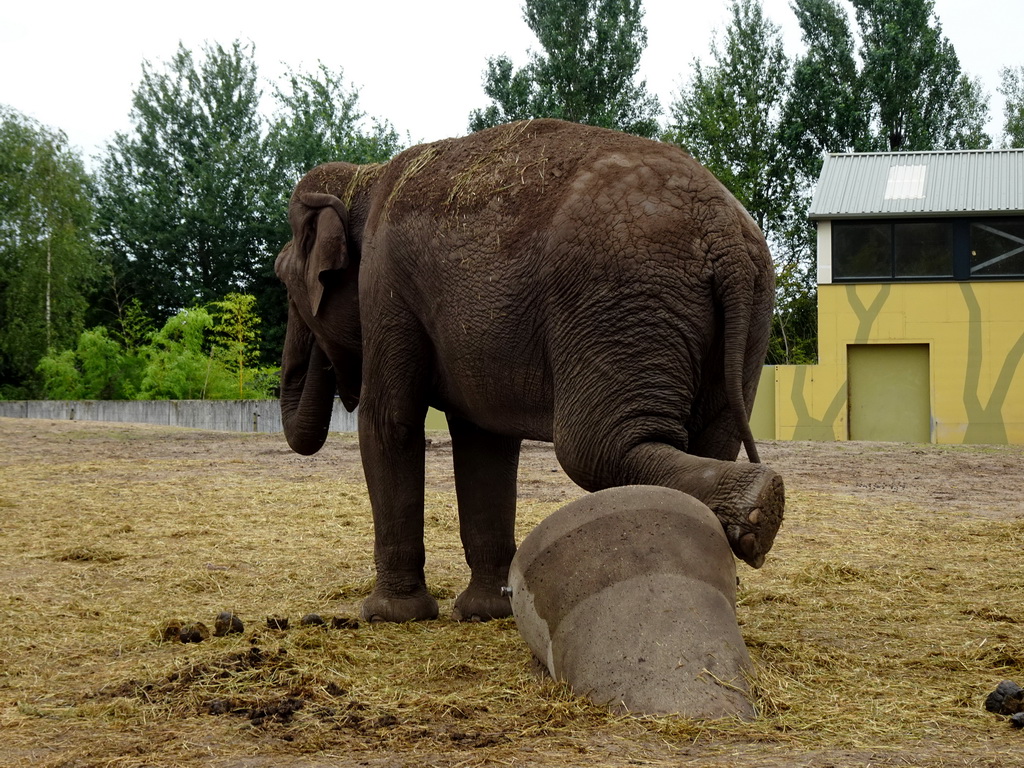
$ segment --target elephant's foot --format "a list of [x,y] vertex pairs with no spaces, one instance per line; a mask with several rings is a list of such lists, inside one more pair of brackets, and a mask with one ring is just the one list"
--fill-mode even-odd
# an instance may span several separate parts
[[424,588],[414,594],[397,596],[386,592],[379,587],[362,603],[361,615],[364,620],[372,622],[403,622],[435,619],[438,615],[438,603]]
[[486,621],[491,619],[504,618],[512,615],[511,603],[509,597],[501,592],[501,588],[492,586],[484,587],[471,582],[467,589],[457,597],[453,610],[452,617],[457,621]]
[[785,497],[783,480],[777,473],[761,464],[737,464],[729,468],[728,475],[705,502],[715,513],[723,525],[730,545],[736,556],[754,568],[761,568],[782,523],[785,503]]

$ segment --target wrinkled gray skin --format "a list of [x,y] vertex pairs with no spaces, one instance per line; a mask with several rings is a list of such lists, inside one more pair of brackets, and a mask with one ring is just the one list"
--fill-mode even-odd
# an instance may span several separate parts
[[552,441],[567,476],[588,491],[633,484],[672,487],[699,498],[717,514],[738,557],[759,568],[781,522],[784,502],[781,478],[762,464],[736,462],[741,443],[757,462],[748,419],[767,345],[774,291],[773,267],[762,235],[743,208],[706,170],[678,149],[628,135],[556,121],[538,119],[409,149],[384,165],[359,167],[338,162],[317,167],[298,183],[288,212],[294,238],[277,258],[276,271],[289,290],[289,319],[282,366],[281,405],[287,442],[299,453],[314,454],[325,441],[335,393],[350,411],[358,404],[360,448],[374,519],[377,586],[361,607],[365,619],[395,621],[434,618],[439,610],[424,581],[424,416],[429,405],[446,413],[451,435],[461,533],[472,580],[454,604],[457,619],[484,619],[510,615],[509,599],[501,594],[513,555],[517,465],[521,439]]

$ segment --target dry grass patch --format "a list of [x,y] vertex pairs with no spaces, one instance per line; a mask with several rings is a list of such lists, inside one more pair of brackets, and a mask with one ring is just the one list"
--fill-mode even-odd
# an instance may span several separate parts
[[[751,724],[612,716],[538,674],[511,620],[480,624],[436,622],[337,629],[295,626],[303,613],[353,617],[372,586],[372,535],[366,489],[352,477],[356,451],[339,451],[331,461],[312,462],[275,449],[275,438],[227,436],[190,445],[189,433],[120,427],[116,440],[68,427],[43,438],[52,442],[0,460],[0,498],[3,514],[0,674],[1,765],[81,766],[262,765],[578,765],[860,765],[1011,765],[1020,759],[1021,735],[981,709],[983,698],[1002,678],[1024,678],[1024,580],[1019,565],[1024,536],[1022,519],[995,521],[938,512],[896,497],[884,506],[849,496],[791,489],[787,523],[764,570],[741,569],[739,619],[759,670],[754,683],[761,718]],[[458,538],[454,497],[442,480],[427,493],[428,577],[446,615],[468,576]],[[219,611],[232,610],[246,622],[246,632],[193,644],[161,641],[161,628],[170,620],[212,622]],[[553,486],[550,455],[525,456],[524,472],[550,497]],[[526,498],[519,517],[523,534],[561,503]],[[25,424],[0,419],[0,433],[8,445],[24,437]],[[267,627],[269,615],[290,616],[293,629],[278,631]]]

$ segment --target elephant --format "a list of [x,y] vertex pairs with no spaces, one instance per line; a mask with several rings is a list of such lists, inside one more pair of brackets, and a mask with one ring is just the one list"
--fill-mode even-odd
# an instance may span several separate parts
[[[450,431],[461,539],[472,575],[453,606],[454,619],[483,620],[511,615],[504,587],[514,552],[518,458],[523,439],[553,442],[557,460],[569,478],[587,492],[628,485],[661,485],[691,494],[716,512],[736,557],[760,568],[783,520],[783,479],[760,461],[748,421],[768,342],[774,298],[774,269],[765,239],[748,213],[714,176],[680,148],[616,131],[538,118],[413,147],[378,165],[328,163],[310,170],[293,189],[288,213],[292,236],[275,261],[275,271],[288,290],[288,320],[282,360],[280,400],[285,437],[294,452],[312,455],[324,445],[336,395],[350,412],[358,406],[359,448],[373,515],[376,582],[360,609],[365,620],[401,621],[437,618],[439,604],[427,591],[424,572],[424,420],[429,406],[444,412]],[[750,462],[737,461],[742,444]]]

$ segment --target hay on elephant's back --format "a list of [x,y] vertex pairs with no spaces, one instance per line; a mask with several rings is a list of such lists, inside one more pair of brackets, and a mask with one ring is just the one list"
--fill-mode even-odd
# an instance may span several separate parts
[[428,167],[441,150],[441,146],[446,142],[440,142],[414,148],[399,156],[403,160],[400,170],[395,178],[391,180],[391,187],[383,207],[383,216],[386,220],[395,205],[401,198],[404,187],[422,171]]
[[494,129],[494,139],[483,152],[475,147],[470,149],[471,155],[461,168],[451,171],[449,192],[444,202],[446,208],[453,207],[457,210],[465,206],[472,206],[482,197],[489,199],[495,195],[530,184],[543,188],[545,181],[544,171],[548,162],[546,148],[528,155],[521,148],[521,140],[530,128],[532,121],[523,121]]
[[386,212],[405,202],[412,208],[446,213],[454,217],[499,201],[513,199],[522,191],[530,191],[530,197],[515,205],[518,213],[527,213],[532,206],[547,206],[544,193],[571,177],[579,161],[582,147],[577,136],[560,134],[555,123],[526,120],[501,126],[460,139],[448,139],[412,149],[411,159],[396,158],[402,167],[390,182],[392,186],[384,207]]
[[358,192],[375,183],[387,167],[387,163],[378,163],[359,165],[355,165],[352,174],[347,174],[349,178],[347,185],[341,189],[337,184],[337,174],[331,171],[331,166],[335,163],[327,163],[318,166],[308,172],[304,178],[305,191],[312,191],[324,193],[336,196],[347,206],[351,206],[353,200]]
[[347,206],[351,206],[353,200],[357,192],[365,188],[374,184],[380,177],[386,169],[386,164],[381,163],[357,166],[341,198],[342,202]]

